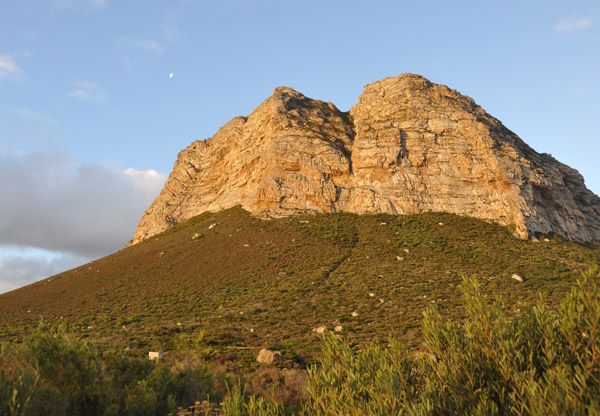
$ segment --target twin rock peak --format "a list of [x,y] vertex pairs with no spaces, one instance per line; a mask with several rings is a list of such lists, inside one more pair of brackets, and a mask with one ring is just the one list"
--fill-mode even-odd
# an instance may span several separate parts
[[443,85],[433,84],[420,75],[404,74],[369,84],[349,112],[342,112],[331,103],[311,99],[290,88],[280,87],[247,117],[236,117],[222,127],[212,138],[194,142],[179,154],[173,170],[160,194],[143,214],[133,240],[135,244],[176,224],[206,211],[218,211],[239,205],[254,215],[274,218],[306,213],[336,212],[410,214],[434,211],[470,216],[510,226],[519,237],[529,238],[538,233],[554,232],[570,240],[581,242],[600,240],[600,198],[585,187],[583,177],[575,170],[555,160],[551,155],[538,153],[468,97]]

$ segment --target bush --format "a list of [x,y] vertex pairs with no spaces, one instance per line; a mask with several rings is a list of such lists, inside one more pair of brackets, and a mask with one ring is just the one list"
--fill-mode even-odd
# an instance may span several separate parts
[[286,414],[284,407],[274,401],[253,395],[246,397],[244,389],[240,384],[229,395],[224,401],[222,405],[221,412],[222,416],[285,416]]
[[145,358],[126,356],[122,352],[112,351],[102,352],[92,344],[79,340],[64,326],[53,327],[42,321],[35,332],[20,344],[0,343],[0,415],[69,415],[162,415],[176,411],[178,406],[188,406],[212,393],[214,384],[212,377],[203,367],[186,368],[174,373],[164,362],[154,363]]
[[525,306],[519,316],[509,316],[501,299],[490,300],[480,294],[477,283],[469,279],[463,283],[467,316],[463,323],[446,322],[434,309],[425,314],[423,326],[426,353],[411,358],[402,344],[392,341],[387,349],[371,344],[358,352],[331,335],[325,337],[324,349],[325,355],[320,367],[313,367],[309,372],[308,396],[305,412],[312,415],[346,414],[351,415],[423,414],[444,415],[462,414],[481,415],[573,415],[600,414],[600,292],[598,286],[598,271],[583,276],[562,304],[557,314],[551,313],[544,305],[542,296],[535,306]]
[[[309,369],[307,393],[301,414],[310,415],[515,415],[600,415],[600,303],[599,274],[597,270],[583,275],[555,313],[548,310],[541,295],[536,305],[522,306],[520,311],[511,314],[500,298],[491,299],[481,294],[476,281],[465,280],[462,286],[465,302],[466,317],[463,322],[450,322],[432,308],[425,313],[423,324],[423,351],[411,355],[405,345],[392,339],[387,347],[369,343],[358,350],[332,334],[325,334],[323,341],[323,360]],[[94,345],[78,340],[63,327],[53,328],[41,321],[37,331],[20,345],[4,343],[0,344],[0,415],[162,415],[176,412],[179,405],[184,407],[215,393],[215,378],[203,367],[187,368],[174,373],[165,363],[151,363],[147,359],[128,357],[118,352],[100,352]],[[229,416],[290,415],[293,409],[259,396],[248,396],[239,385],[223,402],[221,414]]]

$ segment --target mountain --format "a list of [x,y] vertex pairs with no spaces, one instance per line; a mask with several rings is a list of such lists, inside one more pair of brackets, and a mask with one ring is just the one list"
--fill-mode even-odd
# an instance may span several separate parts
[[600,240],[600,198],[587,189],[581,174],[546,154],[539,154],[469,98],[445,86],[432,83],[419,75],[404,74],[369,84],[349,112],[341,112],[333,104],[311,99],[288,87],[280,87],[247,117],[236,117],[220,129],[212,138],[194,142],[179,154],[173,170],[160,194],[143,215],[131,243],[135,244],[203,212],[215,212],[238,205],[258,217],[276,218],[305,213],[330,213],[334,212],[406,214],[429,212],[444,212],[474,217],[509,226],[514,234],[522,238],[531,238],[540,233],[556,233],[572,241],[583,242]]

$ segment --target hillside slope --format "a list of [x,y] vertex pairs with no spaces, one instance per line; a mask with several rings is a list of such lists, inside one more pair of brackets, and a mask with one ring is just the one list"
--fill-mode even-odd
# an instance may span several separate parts
[[[40,318],[55,322],[68,322],[81,337],[93,337],[100,342],[140,351],[157,350],[170,352],[194,348],[209,357],[233,351],[242,359],[253,360],[259,347],[283,347],[290,358],[313,357],[318,345],[314,328],[341,325],[345,336],[354,343],[364,340],[384,341],[392,334],[416,346],[423,310],[434,305],[446,316],[456,319],[462,315],[458,286],[463,276],[478,278],[486,292],[504,296],[511,311],[517,312],[521,301],[536,299],[539,291],[547,293],[550,303],[558,302],[582,270],[600,264],[600,247],[596,244],[584,245],[568,242],[557,236],[536,242],[518,239],[505,227],[475,219],[442,213],[401,216],[336,213],[263,220],[253,217],[238,206],[221,212],[201,214],[145,241],[83,266],[0,296],[0,335],[5,339],[18,338],[35,326]],[[511,279],[514,272],[526,280],[521,284]]]

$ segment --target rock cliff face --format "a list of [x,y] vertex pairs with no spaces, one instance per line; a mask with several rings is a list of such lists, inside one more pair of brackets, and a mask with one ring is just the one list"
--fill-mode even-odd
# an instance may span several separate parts
[[310,212],[337,212],[408,214],[429,211],[442,211],[475,217],[514,227],[515,234],[527,239],[537,232],[555,232],[574,241],[600,241],[600,198],[587,189],[581,174],[545,154],[539,154],[469,98],[445,86],[434,84],[419,75],[405,74],[367,85],[357,104],[347,113],[339,111],[333,104],[310,99],[288,87],[280,87],[247,117],[236,117],[225,125],[211,138],[193,143],[180,153],[164,189],[144,214],[135,233],[134,244],[202,212],[222,210],[239,204],[249,212],[262,217],[278,217]]

